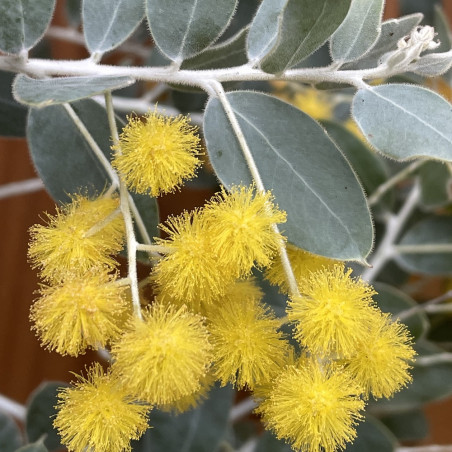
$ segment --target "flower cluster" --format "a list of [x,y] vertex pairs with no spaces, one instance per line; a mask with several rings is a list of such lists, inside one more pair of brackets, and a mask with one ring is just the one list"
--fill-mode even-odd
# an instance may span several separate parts
[[[275,226],[286,221],[286,214],[278,208],[271,193],[258,191],[255,187],[239,185],[221,189],[204,207],[169,219],[160,226],[166,237],[153,239],[160,257],[154,259],[152,273],[143,283],[151,282],[156,296],[133,318],[128,286],[134,284],[131,277],[119,280],[115,256],[123,246],[125,229],[117,198],[105,195],[92,199],[78,194],[44,225],[32,227],[29,254],[33,266],[39,269],[45,282],[30,312],[34,328],[46,348],[75,356],[90,348],[110,347],[113,365],[105,372],[97,363],[71,387],[61,390],[54,425],[70,451],[114,452],[131,451],[130,440],[139,438],[148,426],[148,412],[154,408],[178,413],[192,408],[205,399],[215,381],[252,391],[259,405],[257,409],[267,427],[298,450],[309,452],[332,452],[353,440],[368,397],[389,397],[410,381],[409,369],[414,353],[406,327],[380,312],[372,300],[373,289],[336,262],[288,245],[288,255],[300,293],[291,293],[279,255],[286,241]],[[121,135],[113,164],[130,189],[155,196],[177,189],[184,180],[192,176],[198,165],[199,139],[183,117],[169,119],[150,112],[143,121],[132,117]],[[259,272],[288,295],[287,318],[293,325],[295,348],[280,328],[284,324],[263,301],[264,294],[252,272]]]

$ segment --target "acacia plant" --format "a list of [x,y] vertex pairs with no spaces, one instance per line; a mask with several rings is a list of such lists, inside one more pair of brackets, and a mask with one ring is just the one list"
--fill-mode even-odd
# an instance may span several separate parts
[[[452,58],[449,32],[440,9],[435,10],[436,28],[421,24],[422,13],[382,22],[384,0],[82,0],[80,31],[49,27],[56,0],[2,0],[0,7],[0,66],[2,80],[12,79],[13,108],[27,107],[26,134],[35,169],[59,207],[30,231],[29,260],[43,280],[30,314],[32,328],[45,349],[74,357],[90,349],[101,350],[109,365],[95,363],[56,394],[55,407],[47,437],[32,438],[27,450],[53,450],[61,444],[75,452],[256,450],[277,451],[394,450],[398,441],[417,433],[408,427],[421,420],[420,403],[447,395],[452,389],[450,355],[429,337],[426,312],[448,311],[447,294],[418,306],[408,297],[410,273],[445,274],[452,272],[448,182],[452,171],[452,107],[446,99],[426,86],[447,86]],[[156,200],[186,185],[208,184],[217,192],[199,208],[160,220]],[[81,61],[33,58],[33,49],[44,36],[83,40],[91,56]],[[144,61],[139,67],[123,59],[116,66],[103,62],[118,48]],[[14,114],[3,122],[4,134],[17,132]],[[244,391],[246,398],[233,406],[233,388]],[[137,261],[149,266],[146,277],[138,278]],[[118,253],[127,259],[126,269],[118,267]]]

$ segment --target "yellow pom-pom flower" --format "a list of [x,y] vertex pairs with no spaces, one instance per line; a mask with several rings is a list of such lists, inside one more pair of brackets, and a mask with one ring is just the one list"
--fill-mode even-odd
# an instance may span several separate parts
[[120,136],[120,144],[112,147],[118,151],[112,163],[123,176],[128,186],[139,193],[150,193],[154,196],[174,191],[184,180],[192,178],[200,164],[200,139],[196,133],[197,128],[189,125],[187,117],[181,115],[177,117],[168,117],[161,115],[154,111],[145,115],[144,120],[137,117],[129,117],[128,122]]
[[350,277],[351,269],[345,270],[344,265],[339,264],[330,269],[326,269],[313,273],[302,282],[303,296],[299,297],[293,297],[289,303],[287,311],[289,320],[296,324],[295,337],[314,354],[325,356],[331,355],[340,358],[346,358],[354,355],[362,338],[368,336],[375,314],[376,309],[371,298],[375,293],[372,288],[360,279],[354,279]]
[[246,387],[252,389],[257,385],[265,384],[285,365],[288,353],[288,344],[282,339],[282,333],[277,331],[281,321],[277,320],[269,309],[260,304],[258,299],[252,298],[240,298],[237,293],[237,298],[230,297],[223,303],[211,308],[208,315],[211,339],[214,349],[214,372],[224,386],[229,382],[240,388]]
[[33,327],[44,346],[61,354],[75,356],[84,353],[87,348],[97,349],[106,345],[111,341],[117,339],[121,333],[130,310],[130,306],[125,299],[125,287],[117,286],[106,273],[91,273],[82,278],[75,278],[64,281],[61,285],[41,288],[41,297],[32,305],[30,318],[34,323]]
[[392,322],[389,315],[378,314],[375,318],[370,334],[365,339],[361,340],[356,355],[350,360],[348,368],[355,377],[358,383],[362,386],[367,397],[371,394],[376,398],[384,397],[388,398],[408,384],[412,379],[409,373],[410,363],[414,358],[415,352],[411,344],[411,337],[405,326],[398,322]]
[[[338,263],[337,261],[321,256],[316,255],[303,250],[293,245],[289,244],[287,246],[287,252],[295,278],[298,283],[300,291],[303,291],[302,282],[308,277],[310,273],[318,271],[324,268],[330,268]],[[290,290],[282,263],[280,258],[276,257],[273,264],[268,268],[266,269],[265,276],[270,282],[272,284],[278,286],[286,295]]]
[[304,361],[304,365],[296,366],[289,366],[276,378],[268,401],[263,412],[265,422],[276,434],[279,439],[283,439],[290,443],[294,449],[306,452],[333,452],[340,448],[344,448],[347,442],[352,441],[356,436],[355,423],[362,418],[360,412],[364,407],[364,403],[359,397],[360,389],[352,377],[342,369],[331,365],[321,365],[314,359]]
[[93,267],[111,269],[115,267],[118,263],[110,256],[117,253],[123,248],[124,224],[122,217],[119,213],[119,202],[118,198],[102,197],[92,200],[80,195],[75,195],[70,203],[57,210],[56,216],[48,216],[48,225],[35,225],[30,229],[31,239],[29,250],[29,256],[34,268],[40,268],[42,277],[51,282],[59,282],[67,277],[76,276],[82,276]]
[[272,257],[278,249],[283,237],[272,228],[275,223],[282,223],[286,221],[286,214],[278,209],[273,203],[273,198],[270,192],[263,194],[255,191],[253,187],[236,186],[228,193],[224,190],[211,199],[205,208],[203,215],[207,223],[211,240],[211,245],[225,267],[235,268],[237,277],[248,276],[255,262],[258,267],[265,267],[269,265]]
[[73,387],[65,388],[59,391],[57,408],[58,412],[54,420],[54,426],[58,431],[64,444],[70,452],[116,452],[131,451],[130,440],[139,438],[148,427],[147,414],[149,407],[135,402],[110,374],[104,374],[100,364],[96,363],[90,370],[86,378],[78,375],[78,380]]
[[200,387],[200,381],[205,375],[209,367],[211,358],[211,346],[208,340],[208,333],[200,316],[190,313],[186,309],[154,304],[144,314],[144,321],[134,319],[130,331],[126,332],[119,341],[115,343],[112,349],[112,354],[115,361],[113,365],[113,371],[118,374],[125,387],[138,398],[157,405],[167,404],[198,391]]
[[157,291],[162,294],[181,303],[187,303],[194,311],[199,311],[202,304],[210,303],[223,294],[227,286],[234,280],[233,269],[222,266],[212,248],[212,233],[206,226],[202,216],[198,210],[190,213],[186,212],[178,217],[173,217],[167,220],[167,225],[160,226],[163,231],[169,235],[167,239],[156,239],[156,243],[169,249],[167,255],[158,262],[153,271],[152,278],[158,286]]

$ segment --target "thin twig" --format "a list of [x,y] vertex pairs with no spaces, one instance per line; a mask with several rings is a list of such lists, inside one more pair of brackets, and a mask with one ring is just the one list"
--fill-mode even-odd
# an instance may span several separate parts
[[449,291],[440,296],[411,308],[400,312],[397,316],[401,321],[406,319],[418,313],[423,311],[428,312],[435,312],[429,309],[433,307],[439,308],[439,306],[434,306],[445,301],[452,297],[452,290]]
[[[131,211],[129,204],[129,194],[123,181],[119,177],[120,197],[120,205],[125,224],[126,232],[127,249],[128,259],[128,276],[130,279],[130,284],[134,314],[137,318],[142,319],[141,307],[139,294],[136,257],[137,249],[137,243],[135,235]],[[106,92],[105,96],[108,120],[113,142],[116,148],[119,146],[119,137],[116,124],[114,110],[111,98],[111,92]]]
[[26,415],[26,407],[18,403],[11,399],[0,394],[0,411],[1,411],[21,421],[25,421]]
[[372,206],[376,204],[386,192],[398,183],[403,180],[421,166],[427,162],[427,160],[419,159],[421,160],[417,160],[393,176],[384,183],[379,186],[372,194],[368,199],[369,206]]
[[39,177],[27,180],[5,184],[0,186],[0,199],[8,198],[34,192],[39,191],[44,189],[44,185]]
[[452,363],[452,353],[444,352],[445,353],[440,353],[424,356],[417,357],[415,362],[415,366],[427,367],[428,366],[445,363]]
[[[262,193],[266,192],[264,185],[255,161],[239,123],[231,105],[221,84],[216,82],[211,85],[217,94],[239,143],[240,147],[258,191]],[[301,297],[298,287],[295,276],[288,257],[286,246],[284,240],[281,239],[279,246],[279,253],[288,284],[289,284],[291,295]],[[272,228],[275,234],[280,234],[279,227],[273,223]]]
[[362,278],[370,282],[375,278],[383,267],[395,254],[394,243],[404,225],[408,219],[419,201],[420,193],[420,188],[418,183],[416,180],[404,204],[397,215],[389,214],[386,217],[386,229],[385,234],[382,240],[374,254],[370,260],[371,268],[366,269],[362,274]]
[[233,423],[244,416],[249,414],[257,407],[257,403],[255,401],[252,397],[248,397],[232,407],[229,413],[229,422]]

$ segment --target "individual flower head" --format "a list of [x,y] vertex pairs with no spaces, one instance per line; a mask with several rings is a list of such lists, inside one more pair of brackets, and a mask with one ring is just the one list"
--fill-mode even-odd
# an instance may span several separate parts
[[353,356],[356,352],[360,340],[368,335],[375,316],[376,309],[371,298],[375,293],[372,287],[368,285],[360,279],[351,278],[351,269],[345,270],[344,264],[339,264],[330,269],[324,269],[314,273],[302,282],[303,292],[302,296],[294,296],[288,305],[287,311],[289,320],[295,323],[295,338],[314,354],[324,356],[331,355],[338,358],[345,358]]
[[[338,263],[337,261],[321,256],[315,255],[296,247],[296,246],[289,244],[287,246],[287,252],[295,278],[298,283],[300,291],[303,291],[301,284],[308,277],[310,273],[318,271],[324,268],[330,268]],[[270,282],[271,284],[276,285],[281,289],[281,291],[287,294],[290,290],[282,263],[280,258],[278,255],[270,267],[266,269],[265,276]]]
[[97,349],[106,345],[111,341],[117,339],[121,333],[130,310],[130,306],[125,299],[125,287],[116,285],[111,277],[105,273],[90,272],[82,278],[74,278],[66,280],[60,285],[49,287],[45,286],[40,289],[41,296],[31,307],[30,319],[34,322],[33,328],[36,332],[44,346],[61,354],[75,356],[85,352],[87,348]]
[[371,394],[376,398],[384,397],[388,398],[408,384],[412,379],[409,373],[410,365],[414,358],[415,352],[412,346],[410,334],[405,326],[397,321],[392,323],[389,314],[380,314],[375,316],[370,333],[365,339],[360,341],[356,354],[350,360],[348,368],[355,377],[357,381],[363,388],[367,397]]
[[213,233],[206,227],[203,217],[199,211],[194,211],[190,213],[186,212],[179,216],[168,219],[166,225],[160,225],[161,229],[168,235],[167,239],[156,239],[156,243],[169,249],[167,255],[156,264],[151,277],[157,285],[157,291],[170,299],[176,300],[180,304],[185,303],[195,311],[200,311],[202,303],[207,304],[223,294],[227,286],[234,280],[233,269],[224,266],[218,261],[217,256],[212,247]]
[[75,195],[70,203],[57,210],[57,214],[53,216],[48,215],[48,225],[35,225],[30,229],[31,239],[29,247],[29,256],[33,266],[41,269],[41,275],[47,280],[53,282],[59,282],[69,276],[82,276],[90,269],[94,267],[110,270],[118,264],[111,256],[118,253],[122,249],[124,233],[124,223],[119,211],[119,199],[103,196],[92,200],[80,195]]
[[190,313],[186,309],[154,304],[144,314],[144,320],[134,319],[130,331],[126,332],[112,348],[112,355],[114,359],[113,370],[119,377],[126,388],[138,398],[157,405],[167,404],[198,391],[200,387],[200,381],[205,375],[209,367],[211,357],[207,331],[200,316]]
[[307,361],[301,366],[288,366],[275,380],[272,391],[263,411],[264,421],[276,434],[279,439],[283,439],[290,443],[295,450],[300,450],[304,452],[333,452],[340,448],[344,448],[347,442],[352,441],[356,436],[355,425],[363,416],[359,413],[364,407],[364,403],[359,397],[360,389],[350,374],[339,367],[327,364],[321,365],[313,358]]
[[228,194],[223,187],[221,192],[212,198],[206,206],[203,214],[207,223],[212,247],[225,267],[235,268],[237,277],[248,276],[255,262],[257,266],[264,267],[269,265],[272,257],[277,251],[283,238],[279,233],[275,232],[274,227],[275,223],[282,223],[286,221],[286,214],[275,206],[270,192],[262,193],[255,191],[254,187],[234,186]]
[[184,180],[192,178],[200,164],[200,139],[196,133],[197,128],[189,125],[187,117],[181,115],[176,117],[169,117],[161,115],[154,111],[145,115],[144,120],[137,117],[128,117],[128,123],[121,134],[119,144],[113,147],[117,152],[112,163],[123,176],[128,186],[140,194],[150,192],[152,196],[158,196],[165,193],[172,192],[181,185]]
[[257,385],[263,385],[272,378],[286,362],[288,351],[288,344],[282,339],[282,333],[277,331],[281,322],[254,297],[242,298],[236,292],[236,298],[232,298],[216,305],[209,310],[208,317],[214,356],[214,373],[224,385],[230,382],[240,388],[246,387],[252,389]]
[[83,452],[87,450],[91,452],[116,452],[131,451],[130,440],[139,438],[148,427],[147,420],[147,414],[149,407],[135,402],[110,374],[104,374],[101,365],[97,363],[90,369],[86,378],[78,375],[78,381],[71,387],[61,389],[58,395],[57,414],[53,423],[62,438],[62,442],[70,452]]

